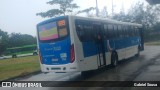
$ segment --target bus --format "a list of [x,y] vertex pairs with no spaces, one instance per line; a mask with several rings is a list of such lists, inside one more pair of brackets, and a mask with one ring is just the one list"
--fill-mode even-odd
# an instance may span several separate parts
[[29,55],[27,54],[32,55],[38,55],[37,50],[37,45],[35,44],[31,45],[27,45],[19,47],[17,47],[7,48],[5,52],[4,53],[5,56],[12,56],[12,58],[17,58],[17,56],[20,56],[25,54]]
[[37,24],[38,47],[40,60],[41,71],[44,72],[81,72],[85,72],[98,69],[104,67],[108,65],[117,66],[117,65],[119,61],[127,59],[134,56],[138,56],[140,52],[144,49],[143,46],[143,28],[141,24],[132,23],[126,22],[122,22],[109,19],[91,18],[87,17],[73,16],[67,15],[69,16],[62,16],[47,20]]

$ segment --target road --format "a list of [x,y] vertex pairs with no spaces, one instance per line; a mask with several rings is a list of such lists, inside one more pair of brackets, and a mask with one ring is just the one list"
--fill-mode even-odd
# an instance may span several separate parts
[[[31,76],[29,76],[25,78],[18,79],[16,80],[23,81],[74,81],[78,80],[87,81],[160,81],[160,46],[145,46],[145,50],[142,52],[141,52],[139,57],[135,57],[131,58],[126,61],[120,63],[117,67],[113,68],[109,67],[102,71],[102,70],[97,73],[86,78],[82,77],[80,74],[80,72],[74,73],[52,73],[44,74],[42,73],[37,75]],[[127,88],[124,87],[118,88],[96,87],[98,88],[92,87],[74,87],[70,88],[62,87],[57,87],[53,88],[29,88],[31,90],[44,90],[42,89],[49,90],[76,90],[74,89],[83,90],[149,90],[154,88],[148,87],[142,88],[129,87]],[[17,90],[17,88],[3,88],[1,89],[8,90]],[[153,89],[156,90],[160,90],[160,88],[155,88]],[[28,90],[28,88],[24,88],[22,89],[24,90]],[[20,89],[19,87],[18,89]]]

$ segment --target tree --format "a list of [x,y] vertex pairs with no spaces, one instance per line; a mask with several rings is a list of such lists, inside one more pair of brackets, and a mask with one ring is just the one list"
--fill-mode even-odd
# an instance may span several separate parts
[[108,13],[106,5],[105,7],[103,7],[102,11],[100,13],[99,17],[106,18],[108,17]]
[[9,38],[9,47],[17,47],[27,45],[36,44],[36,38],[30,35],[26,34],[15,33],[11,33],[10,37]]
[[158,22],[153,26],[153,31],[154,29],[155,33],[159,33],[160,35],[160,22]]
[[94,15],[90,13],[91,11],[97,9],[93,7],[91,7],[80,11],[79,10],[77,14],[82,13],[86,13],[88,17],[92,17]]
[[142,3],[139,2],[133,6],[129,9],[128,13],[125,14],[121,13],[121,12],[113,16],[113,20],[114,19],[121,21],[129,22],[138,23],[143,25],[145,29],[144,34],[145,41],[158,40],[159,40],[160,36],[159,33],[160,35],[159,28],[160,28],[159,25],[160,25],[159,21],[160,17],[159,19],[160,9],[159,10],[160,6],[160,5],[150,6],[152,5],[146,5],[146,6]]
[[[42,12],[35,14],[39,16],[40,16],[44,18],[48,17],[49,18],[58,16],[63,15],[69,14],[73,14],[74,9],[78,9],[80,7],[75,3],[73,3],[73,0],[52,0],[48,2],[47,3],[47,4],[52,5],[58,6],[58,8],[56,8],[49,10],[46,12]],[[91,10],[93,10],[93,7],[90,7],[90,8],[83,10],[81,10],[76,13],[74,13],[75,15],[80,13],[89,12]]]
[[159,14],[158,7],[153,6],[149,5],[146,6],[142,3],[139,2],[133,6],[129,9],[128,13],[126,15],[121,9],[121,12],[120,13],[113,16],[113,20],[114,19],[121,21],[130,22],[142,24],[147,28],[151,28],[155,23],[156,25],[157,19],[158,21]]
[[119,21],[127,21],[127,15],[125,15],[125,11],[123,6],[122,4],[122,8],[121,8],[119,13],[115,13],[112,17],[112,19],[115,19]]
[[6,49],[8,45],[8,42],[9,38],[8,33],[3,31],[0,29],[0,55],[2,55],[2,54]]

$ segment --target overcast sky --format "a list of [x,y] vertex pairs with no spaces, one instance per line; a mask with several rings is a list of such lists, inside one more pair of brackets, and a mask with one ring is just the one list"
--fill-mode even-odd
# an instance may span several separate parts
[[[0,29],[9,33],[16,32],[16,33],[29,34],[35,36],[36,36],[36,24],[47,19],[41,18],[40,16],[36,16],[36,13],[41,12],[47,11],[48,10],[55,7],[46,4],[47,1],[51,1],[49,0],[0,0]],[[130,7],[133,3],[134,4],[139,1],[143,2],[144,0],[114,0],[115,12],[118,12],[122,6],[122,3],[124,3],[124,6],[126,12]],[[95,7],[95,2],[96,0],[74,0],[81,8],[79,9],[84,9],[92,6]],[[108,11],[111,12],[111,1],[113,0],[97,0],[98,1],[98,5],[99,9],[101,9],[105,6],[107,6]]]

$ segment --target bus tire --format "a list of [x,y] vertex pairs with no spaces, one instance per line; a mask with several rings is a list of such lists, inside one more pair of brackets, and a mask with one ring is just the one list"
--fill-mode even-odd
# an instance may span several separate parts
[[139,57],[140,53],[140,48],[138,46],[138,50],[136,55],[134,56]]
[[82,71],[81,74],[82,77],[88,77],[93,75],[95,73],[92,71]]
[[36,53],[38,52],[34,52],[33,54],[34,56],[39,54]]
[[112,67],[116,67],[118,64],[118,56],[116,51],[113,51],[111,55],[111,65]]
[[17,56],[18,55],[14,54],[13,53],[12,58],[17,58]]

